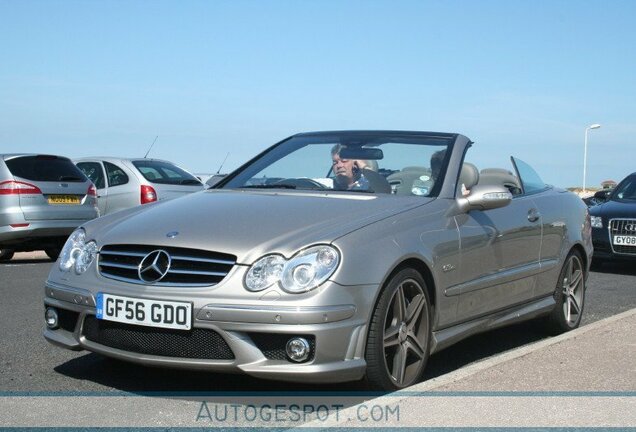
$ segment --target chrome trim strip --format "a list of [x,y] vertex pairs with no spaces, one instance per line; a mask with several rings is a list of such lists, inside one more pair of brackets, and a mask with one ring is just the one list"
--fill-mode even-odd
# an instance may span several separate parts
[[[447,288],[444,293],[448,297],[488,288],[538,274],[548,270],[550,267],[544,265],[540,262],[535,262],[523,265],[513,268],[491,274],[463,283]],[[545,260],[549,263],[550,260]]]
[[53,282],[47,280],[45,283],[45,300],[47,298],[67,302],[76,306],[88,306],[95,307],[95,300],[92,293],[89,291],[84,289],[76,288]]
[[197,315],[196,319],[206,321],[249,323],[276,324],[286,325],[293,324],[326,324],[345,320],[352,317],[356,311],[355,305],[317,306],[313,307],[307,306],[268,306],[246,305],[213,304],[202,307]]

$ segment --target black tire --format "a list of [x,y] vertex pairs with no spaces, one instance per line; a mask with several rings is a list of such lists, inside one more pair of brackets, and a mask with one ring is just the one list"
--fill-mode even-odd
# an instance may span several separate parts
[[11,249],[0,249],[0,262],[4,262],[9,261],[13,258],[15,252]]
[[365,358],[367,363],[366,380],[369,387],[375,390],[392,391],[404,388],[419,382],[426,366],[430,351],[431,329],[430,302],[425,281],[415,269],[406,268],[394,275],[383,290],[373,312],[368,332]]
[[56,261],[58,257],[61,252],[61,248],[55,247],[51,247],[53,248],[48,248],[44,250],[46,254],[52,261]]
[[546,330],[553,335],[564,333],[570,331],[579,327],[584,309],[585,303],[585,292],[587,277],[586,271],[581,254],[577,251],[573,249],[567,257],[559,276],[554,294],[556,304],[554,309],[545,321]]

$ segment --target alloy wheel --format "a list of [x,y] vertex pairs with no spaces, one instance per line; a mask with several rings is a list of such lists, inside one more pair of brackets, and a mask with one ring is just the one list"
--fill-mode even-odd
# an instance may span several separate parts
[[585,285],[583,266],[577,255],[571,255],[566,266],[565,274],[562,282],[563,304],[563,312],[566,324],[570,327],[575,327],[579,321],[583,309],[584,293],[584,283]]
[[426,362],[428,356],[426,350],[428,345],[429,323],[427,300],[421,285],[413,279],[405,279],[398,287],[391,298],[387,312],[383,337],[383,345],[386,369],[393,382],[399,387],[403,387],[409,385],[419,378],[423,364]]

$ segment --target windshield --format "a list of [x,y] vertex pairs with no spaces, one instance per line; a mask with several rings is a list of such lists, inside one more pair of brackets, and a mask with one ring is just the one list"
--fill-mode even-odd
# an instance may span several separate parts
[[221,183],[221,188],[289,189],[339,191],[419,196],[435,196],[440,188],[455,135],[432,135],[412,133],[350,133],[312,134],[295,136],[273,147],[248,164],[229,176],[227,181]]
[[636,175],[632,175],[623,180],[616,188],[613,193],[611,197],[612,200],[621,201],[636,201]]

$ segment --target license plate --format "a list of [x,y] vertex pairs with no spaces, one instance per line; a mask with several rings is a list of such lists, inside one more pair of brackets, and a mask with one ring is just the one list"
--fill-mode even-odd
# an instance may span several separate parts
[[97,310],[96,317],[99,319],[137,325],[175,329],[186,330],[191,330],[192,312],[192,303],[168,301],[151,300],[112,295],[104,293],[97,293]]
[[70,195],[49,195],[48,198],[48,203],[51,204],[64,204],[79,205],[80,201],[79,197]]
[[636,246],[636,236],[625,236],[615,235],[613,241],[614,245],[619,245]]

